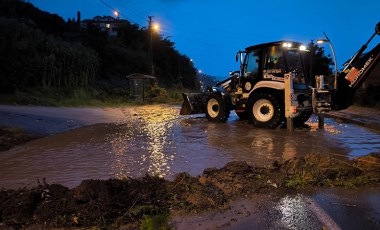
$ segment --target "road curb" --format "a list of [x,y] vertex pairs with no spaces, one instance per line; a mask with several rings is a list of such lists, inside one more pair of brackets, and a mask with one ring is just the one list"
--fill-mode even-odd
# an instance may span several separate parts
[[356,115],[346,114],[332,112],[330,113],[325,114],[326,117],[335,118],[333,119],[344,121],[342,122],[350,123],[378,131],[380,131],[380,124],[363,117],[360,117]]
[[330,230],[341,230],[341,228],[339,226],[327,212],[319,205],[310,198],[305,198],[305,201],[309,204],[309,208],[318,219],[323,225],[322,229],[324,229],[326,228]]

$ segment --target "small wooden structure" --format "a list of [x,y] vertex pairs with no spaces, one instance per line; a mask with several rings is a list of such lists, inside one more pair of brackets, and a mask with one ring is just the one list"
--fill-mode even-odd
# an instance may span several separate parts
[[127,76],[125,77],[128,79],[129,83],[129,96],[135,100],[144,102],[147,99],[151,100],[151,91],[153,83],[156,81],[156,78],[152,76],[138,73],[134,73]]

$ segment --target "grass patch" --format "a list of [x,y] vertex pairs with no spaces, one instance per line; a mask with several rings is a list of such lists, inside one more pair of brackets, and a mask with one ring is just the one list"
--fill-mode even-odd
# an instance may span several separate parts
[[187,91],[182,87],[176,87],[165,89],[155,85],[152,89],[152,94],[150,98],[148,97],[143,100],[141,98],[137,99],[129,97],[125,95],[110,95],[103,91],[92,88],[79,88],[75,89],[43,87],[30,89],[22,91],[17,91],[13,94],[1,95],[0,100],[0,104],[34,105],[64,107],[93,106],[107,106],[111,107],[122,106],[129,106],[160,103],[178,103],[182,102],[182,93]]
[[160,214],[152,216],[148,215],[144,215],[143,219],[141,221],[140,229],[143,230],[166,230],[173,229],[173,227],[169,225],[168,220],[169,222],[169,214],[165,213],[161,213],[163,214]]
[[98,104],[94,98],[89,90],[82,89],[78,89],[72,90],[73,89],[54,88],[42,87],[40,88],[31,89],[23,91],[17,91],[13,94],[9,95],[4,95],[0,98],[0,102],[6,104],[32,105],[55,106],[76,106]]
[[303,177],[296,175],[298,176],[295,176],[291,178],[290,179],[285,181],[285,186],[288,188],[298,188],[306,185],[307,183],[307,182]]

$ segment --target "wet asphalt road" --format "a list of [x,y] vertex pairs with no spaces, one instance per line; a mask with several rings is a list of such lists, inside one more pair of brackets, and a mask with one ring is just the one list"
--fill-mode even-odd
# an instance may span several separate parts
[[182,230],[197,229],[227,229],[231,230],[270,229],[308,229],[319,230],[323,229],[336,230],[359,230],[366,229],[373,230],[380,229],[380,187],[375,188],[364,188],[351,190],[338,188],[320,188],[314,191],[304,191],[297,193],[274,196],[263,194],[257,194],[248,199],[240,199],[232,203],[231,208],[225,211],[217,211],[210,213],[199,215],[174,215],[173,222],[177,228]]
[[[101,179],[131,177],[136,177],[148,172],[170,179],[176,173],[186,171],[195,176],[208,167],[221,167],[229,161],[242,160],[254,165],[265,165],[277,160],[284,160],[309,153],[330,154],[340,158],[351,158],[380,150],[380,139],[379,134],[352,124],[338,123],[330,118],[326,119],[326,129],[322,132],[316,128],[318,123],[315,118],[311,119],[307,128],[290,133],[283,129],[270,130],[256,129],[246,122],[239,121],[234,114],[226,124],[213,124],[198,116],[179,117],[177,107],[161,105],[136,108],[112,108],[102,109],[27,107],[0,106],[0,124],[23,128],[34,134],[47,137],[35,140],[0,154],[0,187],[11,188],[36,185],[36,178],[46,177],[48,182],[60,183],[73,188],[84,179]],[[331,229],[380,229],[380,189],[344,191],[329,189],[318,189],[318,191],[274,197],[260,197],[256,200],[246,201],[231,209],[230,219],[225,217],[228,213],[221,213],[209,216],[207,220],[187,219],[177,219],[176,225],[180,229],[204,229],[218,227],[229,229],[320,229],[324,227]]]
[[101,123],[115,123],[123,121],[126,118],[122,108],[61,108],[55,107],[33,106],[22,106],[0,105],[0,125],[4,125],[8,126],[21,128],[34,135],[43,136],[51,135],[65,132],[69,130],[78,128],[89,125]]
[[0,187],[13,188],[35,185],[37,178],[46,178],[49,183],[60,183],[71,188],[77,186],[83,179],[99,179],[139,177],[148,173],[172,180],[177,173],[186,172],[193,176],[199,176],[205,168],[220,167],[231,161],[243,161],[255,166],[270,166],[275,160],[280,162],[295,157],[300,157],[310,153],[329,155],[343,160],[367,154],[380,149],[380,135],[356,126],[336,123],[333,119],[326,119],[325,131],[319,130],[316,118],[310,119],[306,128],[297,129],[293,132],[289,132],[285,129],[257,129],[246,121],[240,121],[233,113],[227,123],[210,123],[202,116],[178,116],[179,107],[160,105],[130,108],[78,110],[74,108],[33,108],[12,107],[13,112],[0,112],[1,120],[17,124],[31,132],[38,132],[47,136],[27,143],[0,154],[0,162],[1,170]]

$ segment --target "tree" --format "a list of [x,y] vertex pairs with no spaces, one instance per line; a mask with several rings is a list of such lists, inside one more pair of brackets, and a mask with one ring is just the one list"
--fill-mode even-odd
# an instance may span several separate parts
[[328,76],[331,80],[332,72],[333,61],[330,56],[326,56],[325,53],[324,47],[320,47],[312,41],[308,44],[308,50],[311,51],[304,56],[304,60],[305,66],[307,73],[309,73],[309,84],[314,86],[315,84],[315,76],[318,75],[323,75]]
[[46,86],[55,87],[85,87],[95,79],[99,65],[98,56],[92,49],[86,48],[78,43],[70,43],[46,34],[30,25],[29,21],[14,19],[0,18],[0,67],[2,70],[0,74],[1,85],[0,86],[2,93],[11,93],[17,90],[23,90],[27,88]]
[[17,89],[23,88],[28,85],[34,85],[34,76],[38,76],[38,68],[41,58],[38,51],[40,44],[42,44],[46,36],[46,35],[39,30],[29,26],[29,22],[25,20],[20,21],[15,19],[0,18],[0,75],[1,84],[0,85],[0,91],[4,93],[9,93],[13,92]]
[[23,18],[31,20],[39,29],[46,33],[51,34],[63,34],[66,30],[66,24],[63,18],[55,14],[51,14],[40,10],[29,3],[25,3],[24,1],[14,0],[0,0],[0,16],[8,18],[20,19]]

